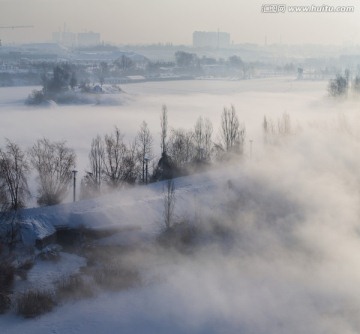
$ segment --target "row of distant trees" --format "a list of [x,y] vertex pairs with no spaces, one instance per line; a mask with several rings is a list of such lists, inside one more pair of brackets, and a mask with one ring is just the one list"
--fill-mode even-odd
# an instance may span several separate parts
[[[161,159],[156,159],[153,153],[153,137],[146,122],[142,123],[136,136],[131,143],[125,142],[124,136],[117,127],[110,133],[103,136],[96,136],[91,143],[89,155],[89,169],[81,181],[81,197],[86,198],[96,196],[103,192],[139,183],[153,182],[188,174],[210,165],[216,159],[223,160],[235,155],[243,155],[246,133],[244,125],[240,123],[234,107],[224,108],[221,118],[218,138],[214,140],[212,124],[208,118],[199,117],[192,130],[174,129],[169,129],[167,108],[164,104],[160,117],[161,125]],[[62,202],[67,195],[76,165],[76,152],[64,142],[51,141],[45,137],[36,141],[30,149],[22,150],[19,145],[7,139],[4,146],[0,150],[0,212],[15,211],[25,207],[30,194],[28,182],[31,172],[36,172],[37,190],[37,201],[40,206],[54,205]]]
[[77,87],[79,88],[81,92],[91,92],[91,82],[99,83],[102,87],[107,77],[112,76],[129,75],[131,71],[136,69],[136,63],[129,57],[123,55],[111,63],[101,62],[92,69],[92,78],[89,78],[89,74],[85,70],[84,65],[78,65],[67,63],[62,63],[54,64],[50,69],[48,64],[44,64],[43,68],[44,72],[41,76],[42,88],[41,90],[34,90],[27,100],[27,104],[40,104],[46,100],[52,100],[57,101],[59,94],[63,94],[67,92],[72,91]]
[[28,104],[39,104],[48,99],[56,100],[58,94],[63,93],[78,87],[85,92],[89,92],[90,82],[99,83],[101,87],[109,77],[114,77],[125,76],[133,74],[155,74],[162,68],[173,68],[176,66],[180,69],[192,72],[201,71],[201,65],[213,65],[218,64],[227,65],[230,70],[242,70],[246,74],[250,68],[238,56],[234,55],[230,57],[226,60],[222,59],[217,60],[209,57],[205,57],[199,58],[196,54],[178,50],[175,54],[175,62],[159,62],[143,61],[143,63],[137,63],[130,57],[124,55],[110,62],[102,61],[95,65],[91,69],[91,75],[89,78],[89,69],[84,68],[84,65],[72,64],[67,62],[54,64],[44,63],[42,65],[43,74],[41,76],[42,90],[33,91],[28,100]]
[[47,100],[52,100],[56,101],[59,94],[65,93],[73,89],[78,85],[78,81],[76,71],[76,67],[67,63],[62,63],[64,64],[59,64],[53,67],[51,76],[44,72],[41,79],[42,81],[42,90],[35,90],[31,93],[26,102],[31,105],[37,105],[42,103]]
[[360,94],[360,74],[356,75],[352,80],[351,77],[351,73],[348,69],[344,71],[344,74],[337,74],[335,78],[330,80],[328,86],[328,91],[330,96],[335,97],[343,97],[348,95],[350,88],[354,94]]
[[198,57],[197,54],[183,51],[176,51],[175,54],[175,62],[176,66],[181,67],[195,67],[203,65],[213,65],[218,64],[227,65],[234,68],[238,68],[244,66],[245,64],[239,56],[235,55],[230,56],[228,59],[217,59],[210,57],[202,56],[204,57]]
[[102,137],[98,135],[92,141],[89,156],[89,169],[82,181],[82,197],[91,197],[109,189],[119,188],[138,183],[154,182],[172,178],[194,172],[210,166],[212,161],[226,159],[233,155],[243,155],[246,133],[244,125],[240,123],[234,107],[224,108],[221,119],[221,124],[217,140],[213,140],[213,126],[210,120],[200,116],[191,130],[169,128],[167,107],[163,105],[160,120],[160,146],[161,158],[154,157],[153,136],[146,122],[142,123],[136,136],[130,144],[126,143],[120,129],[116,127],[113,132]]

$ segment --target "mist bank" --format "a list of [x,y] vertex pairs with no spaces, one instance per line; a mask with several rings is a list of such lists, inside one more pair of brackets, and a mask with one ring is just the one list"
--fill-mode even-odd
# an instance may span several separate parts
[[[214,172],[189,178],[188,186],[178,189],[172,226],[182,224],[192,231],[191,237],[178,244],[152,242],[135,246],[135,251],[126,254],[126,263],[141,270],[142,286],[118,292],[102,293],[98,297],[59,306],[51,313],[32,321],[17,319],[16,326],[12,321],[12,315],[0,318],[5,333],[13,333],[25,330],[29,333],[47,333],[49,328],[63,334],[77,324],[83,332],[92,333],[116,330],[141,333],[274,333],[359,333],[360,323],[357,316],[360,309],[358,255],[360,251],[359,226],[359,177],[360,157],[355,154],[360,148],[356,121],[344,127],[342,122],[335,121],[325,126],[321,123],[312,124],[280,139],[276,144],[266,144],[262,153]],[[126,192],[118,198],[108,197],[98,204],[108,208],[119,204],[129,208],[129,201],[139,199],[139,212],[145,199],[154,196],[162,202],[161,188],[153,193],[144,187],[144,193]],[[156,210],[158,216],[134,214],[134,221],[127,215],[127,223],[143,226],[155,237],[165,229],[160,204]],[[120,212],[117,217],[119,224],[124,220]],[[111,214],[116,225],[116,214],[112,210]],[[117,242],[114,238],[103,242]],[[125,256],[120,253],[113,258]]]
[[0,111],[3,116],[2,129],[2,142],[6,137],[16,142],[24,149],[29,148],[37,139],[45,137],[53,141],[66,141],[67,145],[75,150],[77,156],[76,167],[79,181],[85,174],[89,167],[88,156],[92,139],[97,135],[104,136],[118,126],[126,142],[130,143],[136,135],[142,122],[146,121],[153,136],[154,156],[160,156],[160,122],[159,117],[163,103],[168,106],[169,129],[191,130],[199,116],[208,118],[214,126],[213,141],[218,140],[219,133],[220,117],[224,107],[228,107],[232,104],[236,109],[240,122],[246,126],[246,141],[244,147],[245,156],[250,156],[250,149],[254,156],[263,154],[263,126],[264,116],[272,120],[277,128],[277,122],[285,113],[289,115],[293,130],[310,127],[327,128],[337,126],[341,117],[343,125],[357,123],[356,111],[359,103],[357,99],[339,100],[327,97],[327,82],[302,82],[287,78],[277,78],[236,82],[216,81],[194,81],[159,83],[142,83],[122,86],[123,92],[120,96],[114,96],[117,105],[91,105],[59,106],[55,104],[48,108],[28,107],[21,105],[32,89],[22,88],[2,88],[3,96]]

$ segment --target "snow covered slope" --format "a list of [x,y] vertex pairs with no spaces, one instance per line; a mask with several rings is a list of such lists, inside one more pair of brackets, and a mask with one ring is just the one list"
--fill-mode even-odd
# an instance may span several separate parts
[[[168,181],[164,181],[144,186],[138,186],[133,188],[125,189],[94,199],[86,200],[54,206],[28,209],[23,210],[20,214],[22,221],[34,221],[43,222],[45,226],[50,224],[49,228],[77,228],[82,227],[90,229],[110,229],[139,228],[148,232],[155,231],[160,227],[163,221],[164,205],[164,191]],[[175,215],[179,216],[184,215],[184,208],[194,207],[194,199],[200,194],[208,194],[215,189],[217,182],[222,182],[225,187],[226,183],[221,174],[212,172],[174,179],[176,198],[176,210]],[[187,208],[185,215],[193,215]],[[206,200],[206,196],[201,196],[202,201]]]
[[[164,248],[156,244],[138,245],[130,255],[132,265],[140,267],[143,281],[141,286],[111,293],[103,291],[95,297],[57,306],[53,312],[32,320],[25,320],[11,313],[0,316],[0,334],[25,333],[29,334],[108,333],[166,333],[307,334],[343,333],[356,334],[360,332],[359,314],[360,310],[359,268],[360,240],[359,235],[360,171],[360,157],[353,152],[360,152],[360,141],[350,133],[337,130],[311,127],[298,133],[277,146],[267,147],[265,152],[227,168],[176,180],[176,214],[179,220],[199,216],[205,217],[203,225],[217,224],[212,231],[221,238],[211,240],[200,237],[191,252],[182,252],[174,247]],[[163,226],[163,183],[126,190],[94,200],[48,208],[24,210],[24,218],[51,221],[53,226],[86,224],[89,228],[138,227],[135,231],[150,236],[156,235]]]

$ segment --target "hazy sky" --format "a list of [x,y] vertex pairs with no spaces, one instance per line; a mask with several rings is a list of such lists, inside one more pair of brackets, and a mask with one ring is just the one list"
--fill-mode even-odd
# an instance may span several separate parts
[[[347,43],[360,44],[360,2],[353,0],[284,0],[280,1],[264,0],[101,0],[0,0],[0,26],[30,24],[36,26],[32,29],[0,30],[0,37],[4,43],[43,41],[50,41],[52,31],[64,30],[64,23],[69,31],[78,32],[91,31],[100,32],[102,41],[116,43],[157,43],[192,44],[192,31],[214,31],[218,29],[229,32],[234,43],[249,42],[263,44],[266,36],[268,43],[309,43],[340,44]],[[280,3],[290,5],[310,5],[355,6],[354,13],[291,13],[265,14],[261,12],[261,4],[273,4]]]

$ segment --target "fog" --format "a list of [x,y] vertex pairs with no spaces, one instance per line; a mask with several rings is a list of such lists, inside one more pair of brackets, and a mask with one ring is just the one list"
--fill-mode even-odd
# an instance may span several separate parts
[[231,40],[237,43],[254,43],[263,44],[266,36],[269,43],[301,44],[312,43],[328,44],[359,43],[358,25],[358,3],[354,0],[341,1],[333,0],[324,3],[320,1],[309,2],[297,0],[286,0],[286,5],[304,6],[308,5],[349,6],[355,6],[354,13],[290,13],[266,14],[261,11],[262,6],[269,3],[258,0],[254,0],[250,3],[243,0],[209,1],[172,0],[170,1],[158,0],[151,2],[144,0],[124,0],[120,1],[108,0],[102,2],[79,0],[75,2],[67,0],[32,0],[31,2],[23,0],[0,0],[1,7],[0,18],[3,26],[32,24],[35,28],[22,30],[12,29],[2,32],[3,41],[7,43],[19,43],[51,40],[51,32],[66,29],[73,32],[94,31],[101,33],[103,41],[120,44],[162,43],[171,42],[175,44],[191,44],[192,33],[197,30],[210,31],[222,30],[231,33]]
[[[163,252],[150,270],[164,282],[151,287],[142,300],[130,305],[130,316],[150,319],[150,328],[156,327],[159,332],[240,333],[358,333],[360,329],[359,315],[360,303],[358,282],[360,277],[359,258],[360,251],[359,228],[359,158],[355,153],[360,149],[358,140],[337,127],[323,131],[310,128],[289,139],[279,147],[270,148],[257,159],[236,165],[224,172],[222,181],[216,180],[217,189],[201,196],[202,224],[206,230],[214,219],[227,231],[221,238],[209,241],[200,237],[202,246],[189,255],[180,254],[175,251]],[[232,180],[231,190],[226,187],[226,180]],[[191,210],[191,205],[184,212]]]
[[147,83],[122,85],[123,93],[119,95],[103,96],[98,105],[74,105],[37,108],[25,106],[24,101],[35,87],[0,88],[0,115],[2,115],[0,144],[6,138],[13,140],[25,148],[31,146],[38,138],[47,137],[53,140],[66,140],[69,146],[75,149],[78,157],[77,167],[81,174],[87,167],[91,139],[98,135],[110,133],[116,125],[125,136],[125,140],[132,141],[140,127],[142,121],[146,121],[154,137],[154,150],[157,155],[159,151],[160,117],[162,104],[166,104],[168,108],[169,128],[192,129],[199,116],[207,117],[212,121],[216,136],[223,108],[233,104],[237,111],[240,121],[245,123],[247,130],[247,138],[254,140],[255,149],[262,146],[261,128],[264,115],[270,116],[275,119],[285,112],[291,114],[293,123],[300,121],[314,121],[313,112],[328,122],[335,120],[338,112],[326,99],[326,82],[298,82],[290,78],[280,79],[263,79],[247,81],[183,81],[164,83]]
[[[184,249],[146,245],[138,246],[138,250],[126,255],[126,262],[137,268],[141,268],[144,279],[140,287],[117,293],[103,294],[96,298],[62,306],[34,322],[22,323],[31,332],[45,333],[50,329],[56,328],[57,333],[65,333],[75,326],[80,332],[97,333],[105,329],[141,333],[310,333],[356,333],[360,332],[359,261],[360,248],[359,231],[359,177],[360,159],[356,153],[360,149],[358,139],[337,126],[325,128],[309,127],[282,141],[280,145],[270,146],[254,159],[234,163],[229,167],[208,174],[211,191],[200,191],[194,208],[194,198],[177,198],[177,220],[187,222],[199,228],[194,246]],[[200,214],[195,222],[195,210]]]
[[[263,150],[263,141],[262,124],[264,116],[272,119],[275,123],[285,112],[290,115],[293,129],[297,132],[304,128],[317,128],[321,131],[342,126],[347,122],[354,124],[358,122],[355,111],[358,107],[358,102],[354,100],[335,102],[327,98],[327,82],[302,82],[289,78],[262,79],[243,81],[178,81],[162,83],[151,82],[145,83],[122,85],[123,93],[111,95],[102,95],[98,105],[52,105],[48,107],[30,107],[23,104],[27,97],[35,87],[22,87],[0,88],[0,113],[2,120],[0,124],[0,144],[3,145],[6,138],[16,142],[24,149],[30,148],[37,139],[46,137],[53,141],[64,140],[77,153],[77,167],[79,181],[89,168],[88,157],[91,141],[94,137],[111,133],[116,125],[124,135],[126,142],[130,143],[134,138],[142,122],[146,121],[154,138],[154,163],[160,157],[160,116],[162,105],[166,104],[168,108],[169,128],[192,129],[199,116],[207,117],[212,121],[214,129],[213,140],[217,140],[221,115],[224,107],[235,106],[239,119],[246,127],[245,155],[250,155],[250,139],[254,157],[261,157]],[[30,183],[33,198],[29,203],[30,207],[35,205],[35,196],[36,186],[33,179]],[[311,146],[316,145],[316,140]]]
[[[210,117],[216,130],[223,107],[232,104],[236,107],[240,120],[246,124],[247,140],[254,139],[253,155],[246,149],[246,158],[208,174],[213,188],[199,193],[195,205],[193,197],[176,201],[177,221],[186,221],[198,229],[196,245],[184,252],[174,247],[146,246],[128,256],[127,261],[136,268],[141,267],[145,279],[141,287],[63,306],[34,322],[20,322],[14,333],[22,327],[46,334],[52,327],[59,333],[65,333],[76,324],[80,332],[97,333],[106,330],[142,333],[293,333],[359,333],[360,290],[359,187],[360,156],[359,125],[359,102],[355,100],[337,101],[326,97],[326,82],[297,82],[287,78],[237,82],[194,82],[147,83],[123,86],[125,93],[120,97],[120,105],[67,106],[38,109],[23,106],[21,96],[26,97],[28,88],[1,89],[1,134],[26,146],[39,137],[46,136],[53,140],[66,139],[79,155],[79,169],[86,169],[87,152],[92,136],[109,132],[115,124],[130,138],[135,134],[141,121],[146,120],[154,135],[158,137],[161,104],[168,105],[170,126],[191,128],[199,115]],[[261,125],[264,115],[276,121],[285,111],[290,115],[292,126],[291,134],[279,138],[275,145],[264,145]]]

